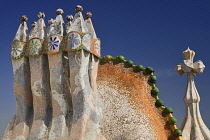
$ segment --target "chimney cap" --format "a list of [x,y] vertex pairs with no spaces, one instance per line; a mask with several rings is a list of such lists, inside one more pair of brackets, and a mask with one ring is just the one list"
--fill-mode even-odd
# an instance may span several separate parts
[[73,20],[73,16],[71,15],[67,15],[66,18],[67,21],[72,21]]
[[82,12],[83,11],[83,7],[79,5],[77,5],[75,9],[76,12]]
[[61,15],[65,12],[63,10],[59,8],[59,9],[56,10],[56,14],[59,15]]
[[26,15],[22,15],[20,19],[22,21],[27,21],[28,19]]
[[86,18],[91,18],[92,17],[92,13],[91,12],[87,12],[84,16]]
[[45,17],[45,13],[43,12],[39,12],[38,15],[39,20],[40,18],[44,18]]

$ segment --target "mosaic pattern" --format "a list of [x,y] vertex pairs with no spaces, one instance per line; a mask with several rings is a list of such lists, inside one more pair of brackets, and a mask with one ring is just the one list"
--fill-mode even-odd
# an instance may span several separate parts
[[21,56],[24,52],[24,43],[16,40],[12,43],[11,47],[12,46],[11,54],[12,58],[17,58]]
[[51,36],[48,40],[48,51],[51,52],[58,52],[59,50],[59,46],[61,42],[60,38],[58,36],[55,35]]
[[[17,41],[19,40],[13,41],[16,42],[12,44],[12,48],[11,55],[13,59],[18,59],[23,56],[25,55],[28,56],[34,56],[44,54],[52,54],[63,51],[75,51],[79,50],[84,49],[89,52],[93,54],[98,57],[100,57],[100,39],[92,38],[90,34],[85,34],[81,32],[72,32],[68,35],[63,37],[59,35],[52,35],[45,39],[45,40],[38,38],[34,38],[29,41],[25,47],[25,43],[23,42]],[[26,51],[25,49],[26,46]]]
[[72,33],[68,36],[68,48],[71,49],[75,49],[79,47],[81,43],[81,38],[79,34],[74,32]]
[[[112,62],[107,63],[100,63],[98,70],[98,77],[97,82],[100,89],[99,91],[103,97],[105,110],[104,122],[105,122],[103,130],[103,135],[109,140],[114,140],[122,137],[123,140],[129,140],[134,139],[138,140],[145,139],[149,140],[154,138],[151,137],[155,135],[157,140],[167,140],[165,139],[175,140],[173,133],[170,128],[170,126],[167,122],[167,118],[162,115],[161,111],[156,108],[154,104],[155,104],[153,97],[152,98],[150,94],[151,88],[147,81],[148,81],[149,76],[144,75],[142,72],[135,73],[132,68],[124,68],[124,64],[122,63],[117,64]],[[106,94],[110,94],[110,96],[115,96],[122,97],[127,101],[124,103],[120,103],[119,98],[111,102],[108,101],[112,99],[106,98]],[[153,132],[151,131],[150,137],[145,138],[144,136],[148,136],[148,134],[142,134],[147,132],[139,129],[135,129],[141,125],[148,128],[145,130],[153,130]],[[126,104],[129,104],[132,109],[136,111],[132,114],[129,108],[125,108]],[[107,90],[103,89],[108,87],[112,89],[109,91],[105,91]],[[145,124],[140,124],[143,119]],[[140,118],[140,120],[136,120],[135,117]],[[110,120],[110,117],[115,118]],[[134,132],[128,131],[129,129]],[[111,109],[110,106],[114,106]],[[120,106],[124,106],[124,109]],[[135,123],[137,125],[131,125]],[[130,135],[131,132],[134,135]],[[121,108],[122,110],[118,110]],[[121,125],[121,127],[118,126]]]
[[[52,94],[50,95],[53,101],[52,100],[52,105],[51,103],[53,109],[52,114],[52,118],[51,127],[49,133],[49,139],[58,139],[58,137],[67,137],[69,132],[68,132],[70,125],[67,124],[69,124],[69,120],[66,120],[65,116],[66,117],[69,110],[69,107],[67,99],[67,95],[70,95],[69,84],[68,67],[68,59],[64,59],[64,56],[67,56],[62,52],[51,55],[49,55],[48,58],[49,69],[50,75],[50,87]],[[53,137],[56,136],[55,138]]]
[[34,39],[30,41],[29,46],[29,55],[38,55],[42,50],[42,45],[39,39]]
[[82,43],[88,50],[90,50],[90,45],[91,35],[90,34],[86,34],[83,36]]
[[100,40],[95,38],[92,38],[91,40],[90,51],[91,53],[98,57],[100,57]]
[[100,42],[101,41],[97,40],[94,45],[94,50],[99,56],[100,54]]
[[[139,110],[140,117],[126,99],[127,97],[121,94],[114,89],[105,85],[109,84],[108,83],[107,81],[102,81],[98,83],[98,85],[99,91],[101,95],[103,103],[104,103],[104,107],[106,110],[104,116],[104,122],[102,130],[103,135],[105,136],[107,140],[157,140],[158,136],[159,135],[155,133],[155,130],[150,123],[147,115],[140,111]],[[129,91],[127,91],[128,93],[129,95]]]

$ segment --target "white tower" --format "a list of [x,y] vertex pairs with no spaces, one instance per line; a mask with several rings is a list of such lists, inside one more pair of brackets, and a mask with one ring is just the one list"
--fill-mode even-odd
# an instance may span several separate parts
[[184,99],[184,101],[186,105],[186,115],[183,122],[182,123],[181,130],[183,131],[182,136],[183,136],[183,140],[210,140],[210,132],[209,130],[204,123],[201,117],[199,107],[200,97],[194,83],[194,76],[198,73],[202,73],[205,67],[205,66],[201,60],[200,62],[200,60],[194,63],[193,64],[193,59],[196,53],[188,48],[187,50],[183,52],[183,56],[185,60],[184,61],[183,59],[184,63],[177,64],[176,71],[180,76],[184,74],[185,73],[187,73],[187,84],[186,93]]

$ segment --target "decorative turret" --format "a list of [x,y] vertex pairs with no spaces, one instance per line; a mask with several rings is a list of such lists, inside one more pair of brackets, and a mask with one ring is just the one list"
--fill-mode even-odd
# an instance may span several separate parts
[[38,15],[39,20],[37,22],[37,27],[38,25],[37,32],[37,38],[44,39],[46,36],[46,26],[44,20],[45,15],[44,12],[39,12]]
[[[30,129],[28,125],[29,119],[31,116],[31,109],[33,105],[31,92],[30,85],[30,75],[29,64],[27,56],[26,46],[28,39],[28,30],[26,22],[28,19],[25,15],[21,17],[21,23],[19,27],[14,40],[11,45],[12,46],[11,51],[11,59],[13,68],[14,80],[14,93],[16,100],[16,115],[12,118],[11,123],[13,124],[9,124],[5,132],[3,139],[7,140],[8,139],[14,139],[18,136],[28,135],[29,133],[29,129]],[[12,126],[12,131],[11,129]]]
[[47,36],[49,36],[53,34],[54,34],[54,29],[55,31],[54,27],[55,29],[55,20],[52,18],[51,17],[48,21],[49,26],[47,30]]
[[66,33],[68,34],[70,32],[70,28],[72,24],[73,18],[73,16],[71,15],[67,15],[66,18],[67,22],[68,21],[66,25]]
[[64,12],[62,9],[57,9],[56,12],[57,18],[56,16],[55,22],[55,26],[54,24],[55,28],[54,27],[55,32],[53,33],[63,36],[64,34],[64,21],[62,15]]
[[82,6],[78,5],[77,5],[75,9],[76,13],[74,17],[72,26],[70,28],[69,32],[74,31],[79,31],[85,33],[89,32],[88,31],[86,26],[84,20],[82,13],[83,9]]
[[29,35],[29,40],[33,38],[37,37],[37,22],[35,20],[33,23],[32,21],[32,25],[31,23],[32,28]]
[[196,88],[194,81],[194,76],[198,73],[202,73],[205,67],[205,66],[201,60],[200,62],[200,60],[194,63],[193,64],[193,59],[195,55],[195,52],[189,49],[189,46],[188,49],[183,52],[183,56],[185,60],[182,61],[185,63],[177,64],[176,72],[177,72],[180,76],[187,72],[187,85],[184,101],[186,105],[186,115],[182,123],[181,130],[182,128],[183,134],[183,140],[209,140],[210,138],[210,132],[209,130],[204,123],[201,117],[199,107],[200,97]]
[[[62,15],[64,13],[62,9],[56,9],[56,15],[55,21],[52,17],[48,20],[49,26],[47,30],[45,24],[44,19],[45,15],[44,12],[38,12],[38,21],[32,23],[32,28],[28,37],[27,29],[28,30],[26,23],[27,19],[26,15],[21,17],[21,23],[14,40],[19,40],[18,42],[22,41],[26,42],[29,37],[30,40],[28,44],[19,43],[19,50],[21,49],[23,51],[16,51],[15,46],[17,46],[17,41],[14,41],[12,47],[13,45],[12,58],[17,59],[24,55],[26,56],[30,55],[53,54],[62,51],[73,51],[83,49],[93,54],[98,57],[100,56],[100,41],[97,37],[91,20],[92,14],[90,11],[85,14],[86,20],[84,21],[82,14],[83,9],[82,6],[77,5],[75,9],[76,13],[73,19],[73,15],[67,15],[66,18],[68,22],[64,26],[64,21]],[[33,53],[30,49],[31,43],[36,43],[38,46],[33,49]],[[25,52],[24,48],[27,48]],[[36,40],[32,38],[36,38]]]
[[22,15],[24,16],[21,16],[20,21],[21,19],[21,23],[19,27],[15,37],[14,40],[17,40],[26,42],[28,38],[27,39],[28,35],[28,29],[26,21],[28,20],[27,16],[26,15]]
[[[32,23],[32,28],[28,36],[27,31],[28,29],[26,23],[27,19],[26,15],[21,17],[21,23],[14,40],[12,46],[11,56],[13,65],[14,76],[16,79],[14,83],[15,89],[15,93],[17,104],[17,110],[16,117],[14,117],[5,133],[3,140],[12,139],[17,139],[21,137],[21,139],[49,139],[76,139],[80,140],[85,139],[90,135],[85,133],[87,132],[91,134],[91,140],[97,140],[101,133],[100,130],[102,117],[100,101],[100,97],[98,93],[96,81],[100,52],[100,41],[93,32],[92,22],[85,23],[82,14],[83,7],[77,5],[75,16],[69,15],[66,18],[68,22],[65,26],[62,15],[64,13],[62,9],[56,9],[56,18],[48,20],[49,26],[47,31],[44,20],[45,16],[44,12],[38,12],[38,21]],[[26,128],[22,132],[21,128]],[[86,29],[89,25],[90,30]],[[19,126],[19,122],[22,124]]]
[[21,23],[17,31],[16,35],[12,44],[11,45],[12,49],[11,47],[11,58],[14,59],[18,59],[25,55],[26,51],[25,53],[25,43],[28,39],[28,29],[26,21],[28,20],[27,16],[26,15],[22,15],[24,16],[21,16],[20,21],[21,19]]
[[88,29],[88,32],[91,34],[92,38],[97,38],[93,25],[91,20],[92,14],[91,12],[87,12],[85,15],[86,20],[85,21],[86,24]]

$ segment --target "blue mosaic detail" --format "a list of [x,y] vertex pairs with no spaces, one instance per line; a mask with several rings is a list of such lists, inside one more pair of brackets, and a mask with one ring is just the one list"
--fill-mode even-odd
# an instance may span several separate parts
[[59,47],[60,41],[58,37],[52,37],[54,36],[50,37],[50,41],[48,43],[48,48],[51,50],[56,50],[57,47]]
[[68,45],[69,49],[75,49],[80,46],[81,38],[80,40],[80,35],[76,33],[73,33],[69,35],[68,40]]

